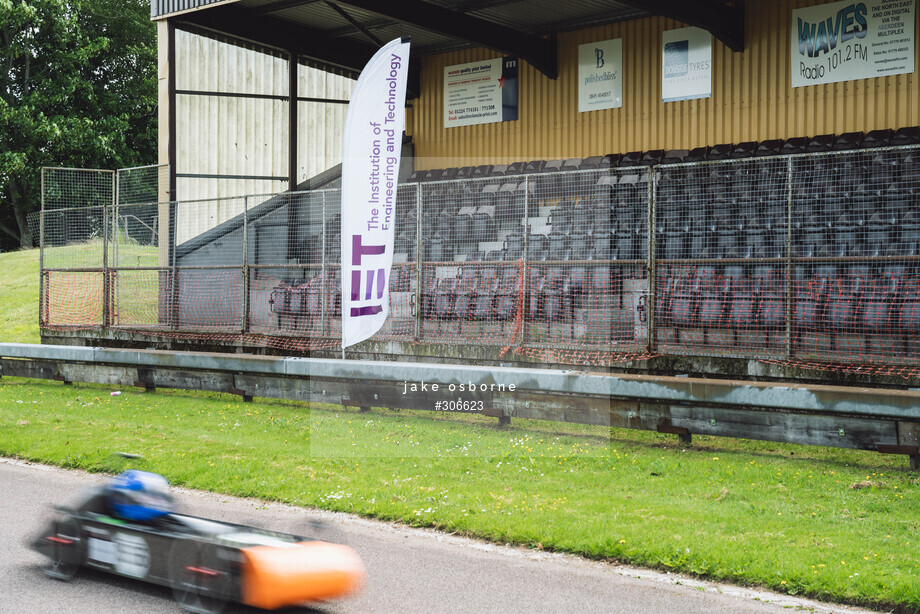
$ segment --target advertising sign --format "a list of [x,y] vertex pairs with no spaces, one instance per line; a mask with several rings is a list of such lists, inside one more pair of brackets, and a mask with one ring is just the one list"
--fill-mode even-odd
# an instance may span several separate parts
[[662,70],[662,101],[667,102],[712,97],[712,37],[710,33],[702,29],[694,27],[663,31]]
[[444,128],[518,120],[518,62],[517,58],[507,57],[444,67]]
[[622,107],[622,39],[612,39],[578,46],[578,111],[582,112]]
[[358,79],[347,112],[344,134],[341,205],[342,323],[342,344],[344,348],[369,338],[383,326],[389,311],[389,281],[393,255],[397,184],[405,116],[404,112],[409,54],[408,38],[393,40],[378,50],[365,67]]
[[900,74],[913,72],[915,60],[915,0],[869,0],[865,2],[844,1],[793,10],[792,17],[791,53],[792,87],[797,87]]

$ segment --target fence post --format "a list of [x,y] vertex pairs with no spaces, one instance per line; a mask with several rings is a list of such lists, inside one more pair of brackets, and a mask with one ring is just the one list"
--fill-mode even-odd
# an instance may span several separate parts
[[655,352],[655,328],[654,323],[656,282],[655,242],[656,195],[657,179],[658,175],[657,168],[649,166],[647,170],[648,174],[647,191],[647,264],[648,288],[646,300],[647,348],[649,355]]
[[415,183],[416,197],[416,293],[416,304],[414,340],[419,342],[421,335],[421,324],[424,301],[422,278],[422,234],[421,230],[422,220],[421,207],[422,209],[421,190],[421,184]]
[[168,257],[168,261],[171,272],[170,295],[170,302],[169,309],[171,324],[171,328],[176,331],[179,327],[179,312],[178,303],[179,291],[178,287],[179,283],[177,270],[176,237],[177,226],[176,221],[179,206],[177,201],[174,200],[170,202],[169,211],[167,249],[169,250]]
[[108,328],[111,324],[111,285],[108,260],[109,240],[109,215],[114,213],[116,181],[114,171],[112,174],[112,197],[111,210],[104,204],[102,208],[103,212],[103,255],[102,259],[103,279],[103,328]]
[[524,206],[524,216],[523,259],[524,265],[522,282],[523,286],[521,294],[521,324],[517,340],[518,344],[523,345],[526,337],[525,333],[527,317],[527,307],[529,298],[528,287],[529,257],[530,215],[529,205],[530,197],[530,188],[529,175],[525,175]]
[[[321,190],[321,218],[323,221],[322,225],[321,244],[321,267],[319,276],[320,306],[321,311],[320,316],[320,320],[322,323],[322,335],[332,334],[333,327],[331,321],[334,314],[327,318],[327,294],[326,255],[328,247],[327,242],[328,238],[327,233],[327,229],[329,221],[326,211],[326,202],[327,190]],[[340,261],[340,281],[344,282],[344,268]],[[340,242],[342,230],[341,223],[340,223]],[[343,360],[344,358],[344,347],[343,349]],[[344,319],[342,324],[344,327]]]
[[787,163],[787,211],[785,279],[785,289],[786,345],[786,359],[792,359],[794,350],[793,336],[794,332],[793,321],[793,290],[792,286],[793,272],[793,259],[792,255],[793,235],[793,201],[792,197],[793,165],[794,157],[789,157]]
[[39,259],[39,324],[40,328],[46,325],[47,321],[46,313],[47,303],[45,293],[44,246],[45,224],[45,172],[47,169],[43,167],[41,171],[41,207],[39,215],[39,246],[40,250]]
[[244,204],[242,234],[243,253],[242,253],[243,293],[242,297],[243,301],[243,313],[242,330],[243,334],[247,334],[250,330],[251,287],[250,286],[250,272],[248,258],[248,249],[249,245],[248,236],[248,196],[244,196]]

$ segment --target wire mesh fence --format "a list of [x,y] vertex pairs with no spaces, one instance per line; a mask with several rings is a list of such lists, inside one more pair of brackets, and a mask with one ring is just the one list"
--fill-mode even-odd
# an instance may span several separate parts
[[[417,174],[418,181],[399,185],[389,317],[376,340],[497,346],[551,361],[609,362],[619,356],[678,354],[874,365],[915,363],[920,355],[920,148],[897,148],[612,168],[587,160],[456,168]],[[201,338],[227,335],[290,349],[336,348],[341,330],[340,191],[317,191],[175,203],[126,203],[81,207],[75,219],[44,220],[44,325],[49,326],[107,326],[153,330]],[[98,238],[117,247],[106,259]]]

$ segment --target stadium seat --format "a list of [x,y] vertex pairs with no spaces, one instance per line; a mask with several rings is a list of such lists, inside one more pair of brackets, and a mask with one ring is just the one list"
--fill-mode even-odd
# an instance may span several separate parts
[[709,160],[725,160],[730,159],[734,146],[733,144],[730,143],[726,144],[718,144],[712,147],[708,153],[707,158]]
[[581,160],[580,169],[583,170],[605,168],[609,168],[611,163],[607,159],[605,167],[605,156],[590,156]]
[[761,142],[754,151],[753,156],[756,157],[762,157],[779,155],[784,144],[783,139],[770,139]]
[[641,161],[644,153],[640,151],[633,151],[622,155],[618,163],[618,167],[633,167],[641,165]]
[[550,213],[549,220],[553,233],[561,233],[566,234],[570,232],[572,227],[574,212],[574,204],[568,200],[562,200],[554,207]]
[[594,198],[585,198],[578,201],[574,206],[572,212],[572,230],[577,232],[590,233],[594,228],[594,219],[597,206]]
[[457,279],[452,277],[448,277],[441,280],[438,284],[434,299],[434,318],[441,320],[453,319],[455,312],[454,307],[456,299]]
[[515,315],[515,309],[517,302],[517,289],[519,269],[517,265],[506,265],[501,268],[501,273],[497,283],[494,310],[494,318],[500,321],[504,321],[511,320]]
[[860,315],[859,325],[868,333],[891,333],[897,328],[897,323],[893,320],[895,300],[898,294],[900,279],[889,277],[879,277],[871,279],[871,284],[864,294],[862,309]]
[[690,154],[690,151],[686,149],[673,149],[667,151],[664,155],[661,161],[662,164],[674,164],[683,163]]
[[828,151],[832,149],[836,140],[835,134],[825,134],[811,138],[804,151],[811,153],[815,153]]
[[511,233],[505,239],[505,258],[509,261],[516,261],[524,256],[524,238],[521,234]]
[[460,179],[471,179],[475,171],[476,167],[472,166],[467,166],[459,168],[454,178],[459,180]]
[[757,325],[774,332],[784,330],[786,326],[785,291],[782,279],[775,269],[777,265],[763,264],[755,267],[752,276],[754,291],[758,300],[758,318],[755,322]]
[[894,130],[888,129],[881,129],[879,130],[873,130],[867,133],[862,143],[862,147],[864,148],[885,147],[889,145],[894,135]]
[[615,203],[615,187],[618,181],[618,177],[612,174],[608,175],[600,175],[595,184],[594,192],[595,198],[600,203],[606,203],[609,207]]
[[480,265],[476,264],[461,267],[460,272],[460,279],[456,286],[452,309],[453,309],[452,318],[463,321],[470,319],[473,313],[474,303],[474,298],[479,282],[479,276],[481,269]]
[[450,260],[453,256],[450,244],[442,237],[436,234],[429,239],[425,244],[425,262],[445,262]]
[[755,141],[747,141],[735,145],[731,152],[730,157],[732,159],[739,159],[752,157],[758,148],[758,143]]
[[684,162],[699,162],[707,160],[710,152],[710,147],[706,146],[702,146],[691,149],[687,155],[683,159]]
[[639,163],[644,166],[654,166],[660,164],[665,156],[665,150],[661,149],[651,150],[644,153]]
[[805,153],[808,146],[811,140],[809,137],[794,137],[786,140],[780,149],[780,155],[791,155]]
[[861,132],[850,132],[841,134],[834,143],[830,150],[834,151],[851,150],[861,148],[865,139],[865,133],[860,131]]
[[497,195],[501,187],[501,183],[486,183],[480,192],[478,202],[475,206],[494,206]]
[[892,137],[890,145],[894,146],[911,145],[920,143],[920,126],[914,126],[912,127],[904,127],[897,130]]
[[482,165],[476,166],[472,173],[471,173],[470,177],[474,179],[482,179],[487,177],[492,176],[493,165],[489,164]]
[[[541,160],[534,160],[524,164],[522,171],[525,174],[529,174],[538,173],[542,172],[545,165],[547,161]],[[561,160],[560,163],[561,166]]]

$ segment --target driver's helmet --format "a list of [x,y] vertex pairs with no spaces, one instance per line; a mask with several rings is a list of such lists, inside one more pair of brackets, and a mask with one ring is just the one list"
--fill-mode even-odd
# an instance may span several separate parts
[[138,522],[147,522],[171,513],[174,509],[173,499],[169,492],[169,484],[165,478],[157,474],[135,470],[128,470],[115,477],[106,488],[106,492],[109,506],[113,514],[120,519]]

